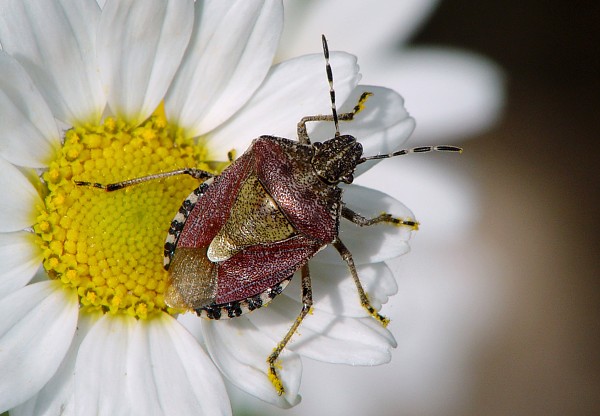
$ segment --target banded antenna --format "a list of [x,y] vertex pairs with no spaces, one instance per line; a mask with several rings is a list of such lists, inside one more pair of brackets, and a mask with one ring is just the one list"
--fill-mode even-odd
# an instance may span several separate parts
[[[387,154],[382,154],[360,158],[356,163],[360,164],[370,160],[384,159],[413,153],[440,152],[451,152],[462,153],[463,149],[459,147],[451,145],[438,145],[434,146],[420,146],[408,149],[403,149]],[[323,51],[325,59],[327,77],[329,86],[332,116],[335,127],[335,137],[340,137],[339,126],[339,120],[336,107],[335,98],[335,91],[333,85],[333,74],[329,59],[329,50],[327,41],[324,33],[322,36]],[[345,120],[351,120],[361,108],[361,104],[372,94],[368,93],[363,95],[352,113],[343,114],[342,116],[351,116],[342,118]],[[313,118],[309,119],[313,121],[319,120],[323,120],[322,116],[318,116]]]
[[423,153],[435,151],[440,152],[449,152],[462,153],[463,149],[459,147],[451,145],[437,145],[433,146],[421,146],[408,149],[404,149],[387,154],[381,154],[367,157],[363,157],[359,159],[357,163],[359,164],[369,160],[373,160],[384,159],[408,154],[413,153]]
[[335,91],[333,85],[333,74],[331,66],[329,60],[329,53],[328,44],[325,35],[322,35],[322,39],[323,51],[325,59],[327,78],[328,79],[332,114],[335,127],[335,137],[340,137],[339,127],[339,123],[335,100]]

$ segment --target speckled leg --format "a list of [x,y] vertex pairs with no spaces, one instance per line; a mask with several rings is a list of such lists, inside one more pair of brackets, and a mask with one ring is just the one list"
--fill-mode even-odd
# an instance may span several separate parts
[[[306,116],[301,119],[297,127],[297,134],[299,142],[303,144],[310,144],[311,142],[307,132],[306,125],[307,122],[322,121],[335,121],[334,115],[315,115],[313,116]],[[360,97],[357,103],[351,112],[339,114],[337,118],[340,121],[352,121],[357,114],[364,109],[364,104],[368,98],[372,93],[368,92],[364,92]]]
[[303,305],[300,313],[282,340],[275,348],[268,358],[269,370],[268,377],[276,389],[279,395],[283,395],[285,391],[282,383],[276,372],[277,360],[280,354],[295,333],[302,321],[312,308],[313,303],[311,282],[308,265],[306,264],[301,268],[302,286],[302,301]]
[[200,180],[208,179],[214,176],[212,173],[206,171],[193,168],[186,168],[177,170],[149,175],[111,184],[104,184],[81,181],[75,181],[75,184],[79,186],[89,186],[99,188],[108,191],[108,192],[122,189],[126,187],[153,180],[155,180],[178,175],[188,175]]
[[418,230],[419,223],[412,219],[404,219],[393,217],[392,215],[385,212],[376,217],[368,219],[357,213],[344,205],[342,209],[341,215],[346,219],[361,227],[365,226],[369,226],[380,223],[385,223],[398,226],[406,226],[410,227],[414,230]]
[[345,245],[338,238],[332,243],[347,264],[357,288],[361,304],[368,312],[372,316],[377,320],[385,327],[389,323],[389,319],[379,314],[371,304],[366,293],[363,288],[361,283],[353,260],[352,255]]

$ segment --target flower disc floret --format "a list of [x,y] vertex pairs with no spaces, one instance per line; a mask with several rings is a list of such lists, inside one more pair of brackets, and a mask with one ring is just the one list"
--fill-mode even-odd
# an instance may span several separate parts
[[199,161],[205,160],[205,150],[190,139],[183,138],[180,129],[168,124],[163,116],[154,115],[141,125],[134,127],[119,119],[107,118],[102,125],[88,125],[71,129],[66,132],[61,150],[42,177],[44,182],[44,206],[40,208],[34,230],[44,254],[43,264],[50,277],[77,290],[82,308],[116,314],[123,313],[144,319],[163,311],[173,313],[178,312],[165,305],[164,296],[168,283],[168,274],[163,268],[163,247],[171,220],[188,194],[199,185],[196,179],[181,175],[142,183],[112,192],[88,186],[77,185],[75,181],[107,184],[188,167],[210,170],[208,166]]

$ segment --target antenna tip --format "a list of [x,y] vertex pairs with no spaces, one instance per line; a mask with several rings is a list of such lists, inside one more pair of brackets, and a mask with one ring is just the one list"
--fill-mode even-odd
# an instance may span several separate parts
[[454,152],[459,153],[459,154],[463,152],[463,149],[460,147],[455,146],[451,145],[437,145],[439,146],[435,146],[435,150],[446,152]]

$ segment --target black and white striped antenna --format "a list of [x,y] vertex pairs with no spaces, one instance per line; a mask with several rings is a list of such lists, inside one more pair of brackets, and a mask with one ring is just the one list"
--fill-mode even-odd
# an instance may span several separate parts
[[[383,154],[360,158],[358,161],[359,164],[371,160],[383,159],[413,153],[423,153],[435,151],[442,152],[453,152],[462,153],[462,148],[451,145],[437,145],[435,146],[421,146],[408,149],[404,149],[387,154]],[[322,35],[323,52],[325,58],[327,78],[328,79],[333,120],[335,127],[335,137],[340,137],[339,126],[339,121],[336,107],[335,92],[333,85],[333,74],[329,59],[329,53],[328,44],[325,35]],[[351,115],[355,115],[361,109],[358,105]]]
[[329,85],[330,97],[331,103],[331,107],[335,129],[335,137],[340,137],[339,126],[339,122],[338,117],[335,100],[335,91],[333,85],[333,74],[331,66],[329,60],[329,53],[328,44],[325,35],[322,35],[323,53],[324,53],[326,68],[327,77]]

